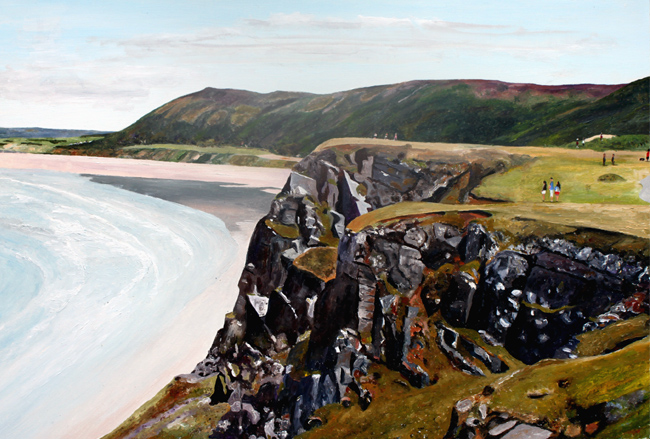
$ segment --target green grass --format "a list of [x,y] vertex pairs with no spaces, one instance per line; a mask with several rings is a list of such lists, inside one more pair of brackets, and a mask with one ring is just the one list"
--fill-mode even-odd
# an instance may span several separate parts
[[[650,135],[623,135],[618,137],[599,139],[593,140],[584,144],[584,149],[589,149],[597,151],[618,151],[622,150],[633,151],[646,151],[650,146]],[[565,148],[575,148],[575,142],[560,145]],[[580,140],[579,146],[582,148],[582,144]]]
[[160,149],[169,150],[194,151],[205,153],[218,154],[227,154],[234,155],[238,154],[245,155],[262,155],[269,154],[269,151],[257,148],[251,148],[232,146],[206,146],[206,147],[188,144],[153,144],[149,145],[134,145],[121,148],[126,151],[133,150]]
[[598,329],[578,335],[579,344],[576,351],[579,356],[591,356],[600,354],[609,350],[614,350],[616,346],[625,341],[646,336],[648,334],[649,318],[647,314],[643,314],[627,320],[622,320],[611,324],[602,329]]
[[[421,389],[398,383],[404,379],[398,373],[374,364],[364,386],[373,393],[373,402],[366,411],[360,410],[352,393],[352,407],[345,409],[339,403],[323,407],[316,412],[326,422],[324,426],[301,435],[304,439],[388,437],[442,438],[449,427],[451,408],[459,400],[479,393],[487,384],[495,389],[494,394],[483,399],[492,411],[509,413],[514,416],[561,432],[571,425],[575,405],[586,408],[615,399],[640,389],[647,389],[650,385],[650,375],[647,370],[649,342],[647,338],[610,354],[573,360],[547,360],[522,368],[519,362],[510,362],[511,369],[504,374],[489,374],[485,377],[468,376],[447,366],[440,372],[437,384]],[[625,432],[646,428],[647,419],[642,418],[648,408],[642,407],[640,412],[632,413],[619,424],[611,425],[611,429]],[[536,399],[527,395],[545,395]],[[561,380],[567,382],[566,386],[559,386]],[[429,365],[436,360],[430,357]]]
[[[650,346],[647,336],[643,341],[639,341],[611,354],[582,358],[574,360],[545,360],[521,370],[506,380],[494,385],[495,391],[488,406],[493,410],[517,414],[522,417],[557,428],[568,427],[571,407],[573,404],[585,408],[616,399],[632,392],[650,387],[650,375],[648,371],[648,350]],[[545,394],[542,398],[531,398],[526,395]],[[559,386],[560,379],[567,382],[567,386]]]
[[336,274],[337,254],[337,248],[333,247],[315,247],[309,249],[303,253],[294,260],[294,265],[298,268],[313,274],[319,278],[326,282],[334,278]]
[[79,143],[83,143],[104,138],[102,136],[83,136],[79,137],[59,138],[6,138],[0,139],[0,149],[20,152],[33,153],[50,153],[55,147],[63,147]]
[[[650,173],[649,165],[644,162],[634,161],[634,157],[628,154],[624,157],[620,156],[616,166],[612,166],[610,161],[611,155],[607,155],[607,166],[602,166],[602,156],[595,153],[590,156],[565,153],[552,153],[545,156],[540,156],[533,162],[511,170],[503,174],[497,174],[487,177],[473,193],[481,197],[519,202],[541,202],[542,181],[550,182],[551,176],[557,182],[561,182],[560,202],[576,203],[631,204],[647,205],[638,197],[641,187],[638,182]],[[613,182],[599,181],[599,176],[613,172],[626,180]],[[549,195],[547,191],[546,201],[549,202]]]
[[279,156],[274,157],[270,152],[261,149],[229,146],[218,147],[212,146],[161,144],[154,144],[150,145],[133,145],[116,150],[115,154],[119,157],[144,159],[173,162],[207,163],[214,164],[227,164],[241,166],[283,168],[291,168],[297,162],[290,160],[285,160]]
[[636,410],[631,413],[619,422],[615,424],[608,426],[600,432],[593,437],[599,439],[638,439],[642,438],[647,439],[650,435],[650,401],[646,401]]
[[264,222],[268,227],[272,229],[275,233],[284,238],[293,239],[297,239],[300,235],[300,231],[297,225],[285,225],[279,222],[268,219]]

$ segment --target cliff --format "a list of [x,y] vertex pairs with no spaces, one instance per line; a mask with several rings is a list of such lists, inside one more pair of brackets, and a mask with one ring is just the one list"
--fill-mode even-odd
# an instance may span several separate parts
[[[381,365],[401,375],[413,388],[433,387],[449,367],[470,376],[497,376],[544,359],[577,359],[580,336],[647,312],[648,267],[643,262],[643,240],[627,246],[638,251],[621,254],[610,250],[629,238],[576,228],[561,231],[549,224],[505,221],[476,204],[476,209],[409,215],[402,210],[389,220],[361,227],[353,221],[370,211],[390,206],[409,206],[403,202],[467,203],[475,186],[488,175],[523,164],[528,158],[487,149],[440,153],[427,160],[414,160],[386,149],[345,145],[311,154],[298,165],[266,217],[259,222],[249,248],[247,264],[241,278],[239,299],[205,360],[197,366],[193,374],[218,377],[212,403],[228,402],[230,409],[215,428],[214,437],[292,437],[324,422],[313,413],[319,408],[332,403],[357,404],[363,410],[373,404],[372,366]],[[466,414],[481,404],[462,402],[456,409],[447,437],[468,437],[493,430],[495,424],[531,425],[557,435],[569,428],[584,430],[587,421],[572,418],[555,426],[518,414],[487,413],[468,424]],[[622,339],[616,349],[642,336],[638,334]]]
[[[156,423],[172,414],[192,426],[188,437],[203,437],[224,438],[352,437],[387,436],[470,438],[576,437],[647,432],[645,419],[648,408],[648,253],[647,238],[536,218],[532,212],[517,213],[515,206],[475,198],[471,192],[487,177],[529,164],[532,157],[486,148],[420,150],[338,142],[314,152],[298,164],[265,218],[260,220],[251,240],[236,304],[205,358],[189,376],[176,378],[158,402]],[[207,382],[212,388],[209,402],[217,411],[196,408],[187,396]],[[141,426],[127,437],[150,437]]]

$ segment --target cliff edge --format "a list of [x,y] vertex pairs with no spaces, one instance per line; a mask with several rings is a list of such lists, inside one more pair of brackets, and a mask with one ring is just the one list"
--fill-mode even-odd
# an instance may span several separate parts
[[255,230],[239,285],[239,296],[206,357],[189,376],[179,377],[157,399],[156,423],[123,430],[119,437],[149,437],[146,429],[184,425],[189,435],[173,437],[252,438],[397,436],[463,438],[581,437],[647,431],[643,418],[648,409],[648,238],[570,224],[546,221],[513,206],[475,197],[472,192],[485,178],[531,163],[532,157],[496,148],[476,147],[420,149],[417,145],[392,146],[373,143],[338,141],[317,150],[297,164],[285,186]]

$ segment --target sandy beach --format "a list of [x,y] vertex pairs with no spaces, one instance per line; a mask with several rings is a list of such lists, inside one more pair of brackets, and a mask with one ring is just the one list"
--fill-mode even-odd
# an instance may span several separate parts
[[244,265],[248,242],[257,221],[267,212],[273,197],[283,186],[290,172],[286,169],[251,168],[222,165],[206,165],[88,157],[70,157],[6,153],[0,155],[0,168],[21,169],[40,169],[94,176],[92,180],[175,202],[215,215],[223,220],[237,244],[237,251],[228,270],[199,296],[178,312],[174,321],[163,322],[159,337],[136,357],[105,366],[100,372],[103,381],[102,390],[90,401],[84,401],[70,418],[51,426],[48,430],[52,437],[69,438],[97,438],[111,431],[156,393],[176,375],[191,372],[197,362],[204,358],[218,329],[222,326],[224,315],[231,310],[238,292],[237,283]]

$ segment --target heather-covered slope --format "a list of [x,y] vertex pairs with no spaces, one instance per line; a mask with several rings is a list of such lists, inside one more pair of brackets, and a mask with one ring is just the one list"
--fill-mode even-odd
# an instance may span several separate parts
[[155,110],[120,132],[110,135],[100,144],[89,147],[110,151],[124,146],[163,143],[213,145],[225,144],[257,147],[288,155],[305,155],[321,142],[334,137],[395,137],[416,141],[463,142],[467,143],[516,145],[553,143],[562,144],[578,137],[588,137],[601,131],[617,134],[648,134],[647,107],[648,77],[629,85],[582,85],[546,86],[475,80],[417,81],[358,89],[326,95],[284,92],[262,94],[239,90],[209,88],[177,99]]

